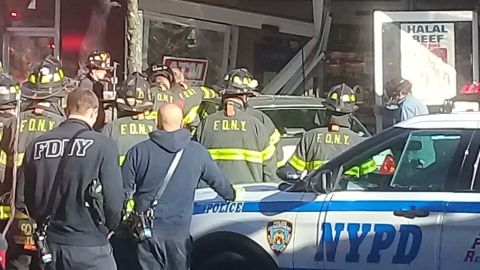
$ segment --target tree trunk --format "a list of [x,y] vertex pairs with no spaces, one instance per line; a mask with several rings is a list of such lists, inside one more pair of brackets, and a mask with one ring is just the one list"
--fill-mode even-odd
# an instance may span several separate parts
[[138,5],[138,0],[128,0],[127,9],[127,32],[128,52],[127,67],[128,73],[137,72],[142,72],[142,51],[141,53],[142,45],[142,36],[141,19],[139,14]]

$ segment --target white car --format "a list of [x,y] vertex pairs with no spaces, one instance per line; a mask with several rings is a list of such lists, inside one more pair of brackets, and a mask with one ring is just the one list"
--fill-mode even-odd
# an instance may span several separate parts
[[[372,270],[419,269],[423,270],[436,269],[448,270],[480,269],[480,176],[478,170],[480,158],[480,113],[463,113],[459,114],[431,115],[414,118],[369,139],[340,155],[306,178],[285,190],[285,184],[280,185],[271,183],[244,185],[240,186],[243,190],[236,202],[225,202],[209,189],[202,189],[197,191],[191,230],[195,242],[192,260],[192,270],[239,269],[259,269],[263,270],[282,269],[367,269]],[[380,156],[384,160],[375,172],[353,176],[345,172]]]

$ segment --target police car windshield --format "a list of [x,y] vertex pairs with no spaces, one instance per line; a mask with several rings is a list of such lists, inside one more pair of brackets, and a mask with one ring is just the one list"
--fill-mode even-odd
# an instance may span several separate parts
[[326,111],[319,108],[290,108],[286,109],[277,108],[273,109],[259,109],[269,116],[275,125],[278,130],[283,134],[288,137],[293,137],[296,135],[301,136],[304,132],[315,128],[322,127],[326,126]]

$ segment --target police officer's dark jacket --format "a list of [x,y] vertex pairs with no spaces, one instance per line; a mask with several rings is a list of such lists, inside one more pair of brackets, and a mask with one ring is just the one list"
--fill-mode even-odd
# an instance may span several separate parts
[[193,211],[193,202],[195,190],[201,178],[226,200],[234,200],[235,192],[226,177],[211,158],[205,148],[191,139],[190,133],[184,129],[173,132],[167,132],[158,130],[150,134],[150,139],[134,146],[128,153],[122,168],[125,190],[127,197],[131,196],[136,184],[136,190],[133,196],[136,211],[143,212],[150,205],[162,184],[167,171],[176,153],[184,148],[183,155],[164,193],[155,209],[155,219],[153,229],[163,235],[188,235]]
[[209,116],[202,121],[198,127],[195,138],[208,149],[212,157],[219,165],[228,176],[234,184],[247,183],[276,181],[275,146],[270,143],[270,135],[267,127],[254,116],[246,112],[244,106],[235,102],[235,116],[226,116],[224,111],[220,111]]
[[[125,159],[125,157],[129,149],[136,144],[149,138],[148,134],[152,132],[156,129],[155,121],[147,119],[135,119],[129,116],[119,118],[109,123],[103,128],[102,133],[116,142],[119,152],[119,156],[118,161],[121,166]],[[139,117],[144,117],[140,115]]]
[[[118,153],[115,143],[110,139],[101,134],[94,131],[82,120],[68,119],[57,128],[35,139],[27,148],[24,164],[20,171],[18,180],[16,204],[20,208],[25,205],[33,219],[40,223],[52,212],[47,207],[50,196],[55,196],[55,201],[53,208],[55,213],[47,233],[48,240],[58,244],[82,246],[102,246],[108,244],[107,235],[108,231],[116,228],[120,220],[124,199],[120,167],[118,163]],[[97,178],[103,186],[105,224],[97,224],[86,206],[85,196],[87,188]],[[56,178],[59,185],[57,194],[51,194]]]

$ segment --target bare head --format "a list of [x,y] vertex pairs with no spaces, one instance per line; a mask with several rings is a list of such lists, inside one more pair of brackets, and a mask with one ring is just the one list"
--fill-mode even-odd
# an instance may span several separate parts
[[158,114],[158,128],[167,132],[171,132],[176,131],[183,128],[183,112],[181,108],[176,104],[165,104],[160,107]]
[[97,119],[98,114],[99,102],[97,97],[93,91],[80,88],[77,88],[68,94],[66,112],[69,119],[77,119],[85,121],[88,125],[93,126]]

